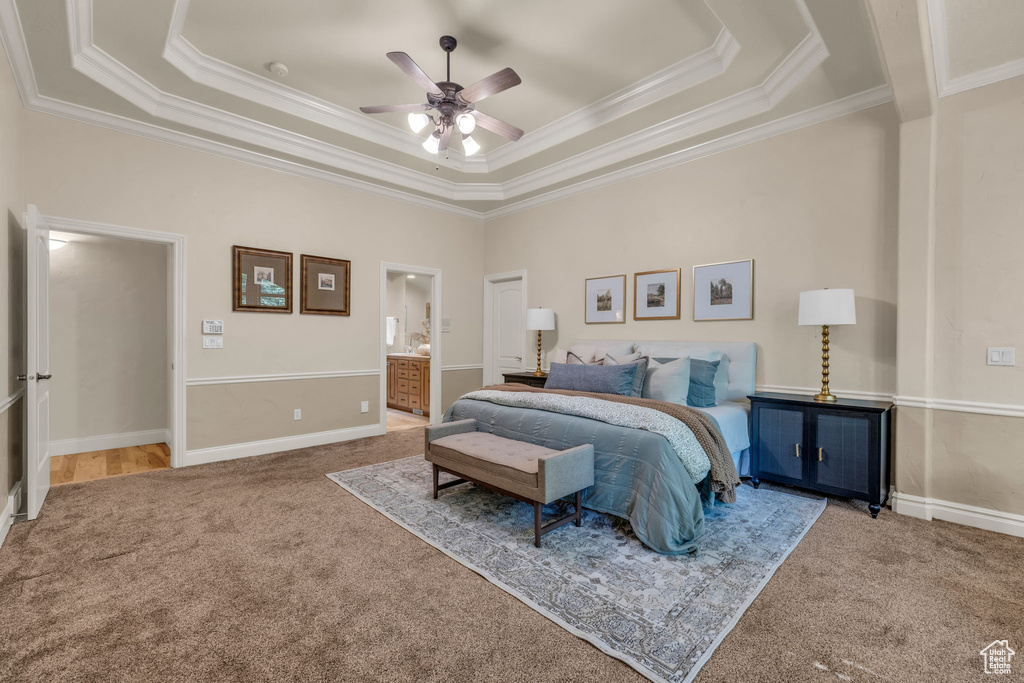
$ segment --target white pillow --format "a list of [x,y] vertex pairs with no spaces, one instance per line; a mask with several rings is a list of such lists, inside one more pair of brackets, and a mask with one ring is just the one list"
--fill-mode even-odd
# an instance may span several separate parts
[[690,357],[685,357],[666,363],[660,363],[650,357],[641,397],[685,405],[689,389],[690,371]]
[[567,351],[557,346],[548,356],[549,363],[567,364]]
[[[569,349],[569,353],[576,355],[584,364],[594,364],[597,359],[597,348],[583,345],[574,345]],[[603,355],[599,358],[603,363]]]
[[606,354],[604,358],[604,365],[627,364],[632,363],[637,361],[644,356],[643,354],[636,352],[630,354],[616,357],[611,354]]

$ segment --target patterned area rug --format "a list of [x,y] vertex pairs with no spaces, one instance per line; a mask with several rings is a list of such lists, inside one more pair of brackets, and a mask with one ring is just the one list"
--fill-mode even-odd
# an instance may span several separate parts
[[[653,681],[689,682],[824,509],[826,501],[740,486],[737,503],[707,512],[705,535],[697,540],[697,556],[664,556],[644,547],[624,520],[584,509],[583,528],[568,525],[545,536],[541,550],[533,546],[533,507],[476,486],[465,485],[443,490],[437,502],[429,497],[431,468],[420,456],[329,474],[329,478],[400,525],[602,651],[625,662]],[[559,502],[545,507],[545,520],[571,512],[571,505]]]

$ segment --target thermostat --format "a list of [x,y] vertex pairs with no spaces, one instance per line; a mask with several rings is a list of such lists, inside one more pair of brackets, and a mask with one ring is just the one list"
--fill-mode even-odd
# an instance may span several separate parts
[[224,324],[222,320],[202,320],[202,330],[203,334],[224,334]]

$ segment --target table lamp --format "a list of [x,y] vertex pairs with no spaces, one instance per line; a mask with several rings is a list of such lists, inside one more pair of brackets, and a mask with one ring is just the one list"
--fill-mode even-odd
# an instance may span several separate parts
[[528,330],[537,331],[537,365],[533,376],[546,376],[542,370],[541,357],[541,350],[542,330],[555,330],[555,317],[553,309],[541,308],[528,309],[526,313],[526,326]]
[[822,325],[822,385],[821,392],[814,396],[814,400],[824,402],[834,402],[838,399],[829,392],[829,325],[856,324],[855,300],[854,289],[824,289],[801,292],[799,302],[799,325]]

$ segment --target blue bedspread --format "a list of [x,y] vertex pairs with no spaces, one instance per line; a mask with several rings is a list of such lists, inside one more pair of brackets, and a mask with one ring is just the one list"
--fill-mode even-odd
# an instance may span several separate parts
[[559,450],[585,444],[593,444],[595,451],[595,485],[584,491],[583,504],[589,509],[627,519],[638,538],[648,547],[665,554],[682,554],[694,551],[693,540],[704,533],[703,505],[710,504],[712,497],[709,478],[696,486],[665,437],[648,431],[612,425],[586,418],[534,409],[505,406],[478,400],[459,399],[445,414],[444,422],[472,418],[478,420],[478,429],[503,437],[524,441]]

